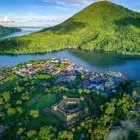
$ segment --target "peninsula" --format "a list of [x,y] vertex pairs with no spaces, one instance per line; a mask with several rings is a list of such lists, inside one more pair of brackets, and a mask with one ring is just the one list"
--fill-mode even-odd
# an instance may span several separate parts
[[13,27],[5,27],[0,25],[0,36],[6,35],[12,33],[21,31],[21,29]]

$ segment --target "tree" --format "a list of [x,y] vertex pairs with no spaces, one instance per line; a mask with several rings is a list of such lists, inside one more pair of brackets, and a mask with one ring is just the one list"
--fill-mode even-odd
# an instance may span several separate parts
[[114,114],[115,110],[114,104],[112,103],[107,103],[107,107],[105,111],[105,114],[110,115],[110,114]]
[[1,94],[3,95],[2,96],[3,98],[6,102],[10,100],[10,96],[11,97],[9,92],[5,92]]
[[39,110],[31,110],[30,112],[30,116],[32,116],[34,118],[38,118],[39,116]]
[[22,100],[17,100],[16,103],[16,105],[21,105],[22,104]]
[[18,128],[17,134],[20,135],[24,132],[25,129],[20,127],[21,128]]
[[9,108],[7,111],[8,116],[12,116],[16,114],[16,109],[14,108]]
[[2,99],[0,96],[0,105],[4,105],[3,97]]
[[60,131],[58,134],[58,139],[63,140],[73,140],[73,133],[70,131]]
[[51,140],[56,139],[56,135],[55,135],[57,131],[57,129],[51,126],[46,127],[48,126],[43,126],[45,127],[41,127],[39,133],[39,139],[42,140]]
[[21,100],[28,101],[29,100],[29,96],[26,92],[25,94],[22,94],[21,98],[23,99]]
[[27,136],[28,138],[32,138],[36,136],[37,132],[35,130],[31,130],[27,132]]
[[18,106],[16,109],[19,114],[23,114],[24,110],[23,108]]

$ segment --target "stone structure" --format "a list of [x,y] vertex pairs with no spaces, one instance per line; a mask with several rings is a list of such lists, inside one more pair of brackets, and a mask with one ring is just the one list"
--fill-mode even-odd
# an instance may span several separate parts
[[83,97],[79,98],[68,98],[65,96],[63,96],[63,98],[59,103],[54,105],[53,107],[52,105],[52,112],[57,116],[63,121],[67,123],[67,125],[71,124],[71,123],[76,121],[88,115],[88,107],[86,107],[84,103],[84,99]]

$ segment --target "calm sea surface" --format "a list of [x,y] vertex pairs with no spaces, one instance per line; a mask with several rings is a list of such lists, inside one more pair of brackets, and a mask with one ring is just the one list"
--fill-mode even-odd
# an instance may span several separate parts
[[[66,58],[70,60],[78,65],[83,66],[84,68],[92,70],[98,72],[105,72],[109,70],[118,71],[122,72],[122,73],[130,79],[133,80],[139,80],[140,78],[140,56],[131,56],[115,54],[107,53],[93,52],[89,52],[77,49],[66,49],[66,50],[55,52],[40,54],[36,54],[16,55],[0,55],[0,68],[3,67],[10,67],[20,63],[26,62],[29,60],[33,60],[44,59],[53,57],[58,58]],[[19,36],[27,34],[41,30],[43,28],[23,28],[23,31],[21,32],[15,33],[8,36],[2,37],[5,38],[6,38],[14,36]]]

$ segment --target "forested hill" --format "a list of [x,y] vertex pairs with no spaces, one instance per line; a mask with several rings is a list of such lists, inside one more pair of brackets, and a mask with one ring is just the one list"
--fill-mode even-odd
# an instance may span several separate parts
[[13,27],[5,27],[0,25],[0,35],[4,35],[16,32],[21,31],[21,29]]
[[89,50],[93,49],[96,50],[110,51],[117,52],[121,52],[140,53],[140,13],[132,11],[119,5],[109,2],[105,1],[102,1],[94,3],[73,16],[61,24],[57,25],[57,26],[45,29],[37,33],[34,33],[26,36],[10,39],[4,40],[0,42],[0,52],[3,53],[16,53],[14,54],[26,53],[45,52],[49,51],[58,50],[71,47],[84,49]]

